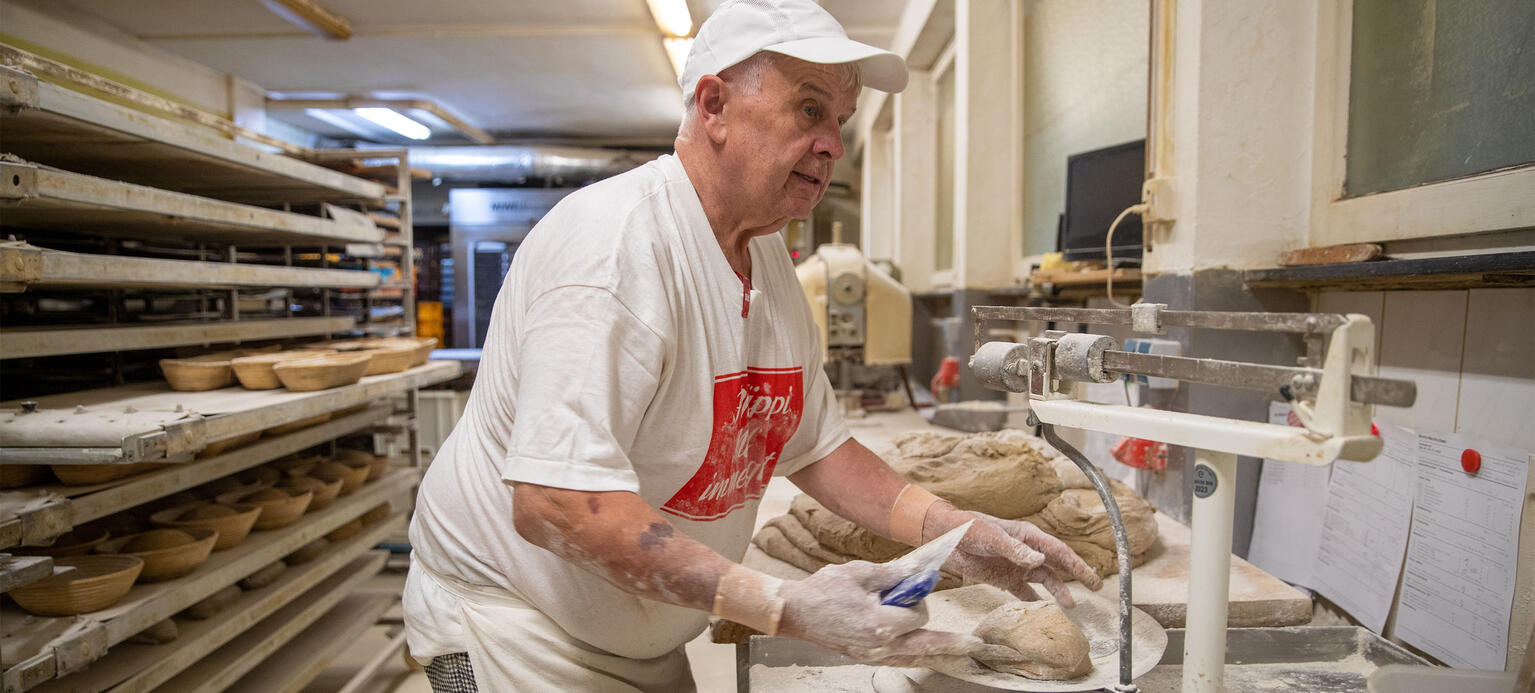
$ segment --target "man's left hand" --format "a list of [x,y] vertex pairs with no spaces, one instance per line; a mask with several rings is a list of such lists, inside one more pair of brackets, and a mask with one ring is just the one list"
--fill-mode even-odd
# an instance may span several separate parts
[[1042,584],[1062,606],[1069,607],[1076,604],[1063,580],[1074,578],[1092,591],[1102,588],[1102,579],[1069,546],[1026,521],[1005,520],[979,513],[954,509],[946,503],[939,503],[945,508],[933,507],[925,523],[924,533],[935,537],[950,528],[972,519],[976,521],[947,562],[968,582],[984,582],[999,587],[1026,601],[1040,598],[1029,583]]

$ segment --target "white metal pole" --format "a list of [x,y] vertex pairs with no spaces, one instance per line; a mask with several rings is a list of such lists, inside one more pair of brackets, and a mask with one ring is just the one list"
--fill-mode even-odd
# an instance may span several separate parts
[[1190,575],[1183,667],[1182,692],[1187,693],[1218,693],[1223,690],[1223,670],[1225,657],[1231,545],[1235,488],[1236,455],[1195,448],[1194,496],[1192,505]]

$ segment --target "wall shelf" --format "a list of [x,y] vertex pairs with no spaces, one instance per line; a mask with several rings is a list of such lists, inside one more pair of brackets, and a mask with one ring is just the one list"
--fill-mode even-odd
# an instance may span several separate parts
[[83,173],[227,200],[257,203],[360,201],[377,206],[384,202],[385,186],[295,158],[250,147],[213,130],[150,115],[39,80],[33,75],[11,67],[0,67],[0,128],[5,131],[5,152]]
[[[7,692],[28,690],[43,682],[83,669],[116,645],[144,629],[179,612],[332,531],[419,482],[418,469],[397,469],[321,510],[304,515],[298,522],[277,530],[253,533],[239,546],[214,554],[191,575],[166,582],[135,585],[124,600],[106,609],[77,617],[51,618],[31,617],[14,606],[0,610],[0,636],[18,642],[38,642],[37,651],[10,655],[19,661],[4,668],[4,688]],[[62,622],[67,629],[49,640],[32,634],[54,632]]]
[[129,256],[75,253],[42,248],[22,242],[0,242],[0,292],[14,292],[42,288],[117,288],[208,289],[294,287],[317,288],[370,288],[379,284],[378,274],[366,271],[150,258]]
[[7,358],[20,358],[161,348],[215,343],[326,335],[353,330],[357,320],[351,316],[285,318],[240,320],[213,322],[183,322],[154,325],[125,325],[55,328],[27,328],[5,327],[0,330],[0,352]]
[[19,464],[97,464],[186,461],[210,442],[249,433],[355,406],[395,393],[452,380],[461,371],[458,363],[436,361],[397,373],[365,377],[356,384],[315,392],[291,392],[283,389],[256,391],[233,387],[201,392],[175,392],[163,381],[32,398],[37,411],[25,414],[21,401],[0,402],[0,462]]
[[[144,238],[166,238],[217,241],[248,246],[256,245],[374,243],[384,240],[384,231],[369,223],[354,223],[276,210],[82,174],[27,162],[0,161],[0,201],[6,205],[4,220],[7,226],[53,229],[84,233],[106,233]],[[11,131],[6,129],[6,147],[11,146]]]
[[1243,273],[1245,285],[1255,288],[1283,288],[1312,291],[1438,290],[1535,286],[1535,250],[1449,257],[1391,260],[1250,270]]

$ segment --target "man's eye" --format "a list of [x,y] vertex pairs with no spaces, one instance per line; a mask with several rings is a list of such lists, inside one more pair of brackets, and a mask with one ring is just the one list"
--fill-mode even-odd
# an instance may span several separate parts
[[816,106],[812,105],[806,105],[803,109],[804,113],[808,116],[812,118],[819,118],[819,110]]

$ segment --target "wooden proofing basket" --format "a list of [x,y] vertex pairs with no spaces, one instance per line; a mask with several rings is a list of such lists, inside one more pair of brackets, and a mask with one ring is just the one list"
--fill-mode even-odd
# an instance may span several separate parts
[[55,567],[74,567],[74,570],[12,589],[8,594],[26,611],[41,616],[71,616],[101,610],[114,604],[126,596],[145,565],[143,560],[130,556],[79,556],[55,559]]
[[179,391],[202,391],[223,388],[234,383],[234,374],[231,368],[230,359],[240,354],[233,352],[227,352],[187,358],[162,359],[159,363],[163,374],[172,389]]
[[399,372],[411,367],[414,354],[414,347],[409,345],[387,346],[367,349],[362,352],[371,356],[365,375],[375,375]]
[[338,452],[340,460],[349,466],[355,467],[365,465],[369,466],[369,472],[365,480],[370,482],[382,477],[389,470],[389,456],[375,455],[359,450],[343,449]]
[[343,480],[339,478],[330,481],[310,476],[297,476],[284,479],[277,485],[285,488],[302,491],[309,491],[314,494],[306,512],[322,510],[332,504],[341,492],[343,485]]
[[291,391],[317,391],[356,383],[367,371],[371,355],[367,352],[351,354],[344,353],[284,361],[274,365],[273,369],[285,387]]
[[287,498],[268,500],[250,500],[249,496],[268,489],[262,488],[240,490],[218,496],[217,501],[224,504],[247,504],[256,505],[261,508],[261,513],[253,526],[253,530],[262,531],[283,527],[299,519],[312,501],[313,493],[308,491],[299,491],[289,488],[273,487],[288,494]]
[[346,496],[356,491],[366,481],[369,470],[368,466],[354,466],[341,462],[333,461],[329,462],[322,462],[311,471],[309,475],[326,481],[333,481],[340,480],[342,484],[339,495]]
[[307,358],[336,353],[329,349],[301,349],[235,358],[230,361],[231,368],[243,388],[254,390],[263,390],[283,387],[283,383],[272,369],[276,364],[294,359]]
[[195,455],[199,458],[205,458],[217,456],[255,441],[261,437],[262,431],[254,431],[209,443]]
[[23,546],[5,550],[21,555],[34,555],[51,556],[58,558],[89,555],[94,547],[110,538],[112,532],[102,527],[78,527],[55,538],[53,544],[48,546]]
[[138,582],[153,582],[167,580],[187,575],[207,559],[219,537],[218,531],[206,528],[183,528],[179,530],[193,536],[192,541],[174,546],[138,552],[123,552],[123,547],[140,535],[129,535],[104,542],[95,548],[97,554],[116,554],[136,557],[143,561],[143,569],[138,576]]
[[248,536],[261,512],[261,508],[255,505],[243,504],[227,506],[235,510],[236,514],[200,519],[185,519],[186,515],[201,507],[213,505],[205,502],[197,502],[161,511],[152,515],[150,519],[152,524],[159,527],[188,530],[193,529],[211,529],[218,533],[217,540],[212,547],[212,551],[221,551],[238,545]]

